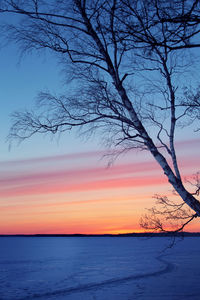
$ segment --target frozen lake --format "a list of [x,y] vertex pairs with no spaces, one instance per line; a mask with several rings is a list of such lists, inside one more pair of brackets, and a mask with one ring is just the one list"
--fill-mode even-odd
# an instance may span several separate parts
[[26,299],[57,300],[119,300],[156,299],[161,300],[190,299],[195,300],[200,299],[200,237],[187,237],[182,241],[178,242],[172,249],[161,252],[169,243],[169,238],[163,237],[157,237],[149,239],[132,237],[20,237],[0,237],[0,300]]

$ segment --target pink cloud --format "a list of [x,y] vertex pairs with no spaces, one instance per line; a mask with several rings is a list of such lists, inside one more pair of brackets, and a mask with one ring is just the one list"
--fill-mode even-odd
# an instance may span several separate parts
[[159,166],[154,162],[143,162],[145,163],[139,162],[141,163],[136,163],[116,165],[108,168],[104,167],[96,167],[76,169],[72,169],[64,171],[60,170],[45,172],[40,171],[37,173],[33,173],[29,172],[21,175],[21,174],[13,176],[6,176],[2,175],[0,178],[0,186],[4,187],[8,186],[17,185],[23,185],[30,182],[32,183],[36,182],[51,181],[69,180],[73,179],[76,181],[81,178],[86,179],[98,177],[122,176],[128,174],[135,174],[140,172],[149,171],[159,170]]
[[[64,170],[55,170],[55,162],[80,158],[83,159],[102,154],[101,152],[86,152],[84,153],[80,153],[50,157],[25,160],[12,162],[5,162],[4,168],[8,164],[11,168],[11,170],[1,174],[0,177],[0,195],[6,197],[11,197],[19,195],[36,194],[63,193],[69,191],[77,191],[101,189],[130,187],[138,184],[139,186],[144,185],[159,184],[161,178],[163,173],[158,164],[154,160],[143,162],[135,162],[120,164],[116,164],[110,168],[102,167],[86,167]],[[196,157],[188,158],[180,161],[180,168],[190,168],[192,165],[196,167],[198,160]],[[184,141],[178,142],[179,145],[195,145],[199,143],[199,140],[193,140],[188,142]],[[39,163],[47,162],[50,169],[48,172],[44,172]],[[35,165],[35,163],[38,163],[38,171],[31,171],[31,165]],[[151,174],[151,182],[148,177],[147,174]],[[13,176],[12,169],[14,169],[14,174]],[[0,162],[0,166],[2,166],[2,162]],[[52,165],[54,168],[52,171]],[[186,173],[189,173],[187,169]]]
[[[8,188],[12,189],[16,187],[25,187],[29,185],[51,184],[55,184],[59,182],[62,182],[66,184],[69,182],[73,183],[74,182],[78,183],[81,181],[86,182],[92,180],[96,178],[111,178],[120,176],[121,177],[126,176],[131,174],[134,175],[141,173],[151,172],[152,174],[157,171],[162,173],[162,171],[158,164],[154,161],[150,161],[146,162],[136,162],[128,164],[115,165],[109,168],[101,167],[82,168],[78,169],[62,170],[51,170],[47,172],[40,171],[36,172],[25,172],[14,175],[8,173],[7,175],[3,174],[0,177],[0,191]],[[183,168],[191,167],[191,165],[196,166],[197,162],[196,158],[185,160],[180,163],[180,166]]]
[[59,161],[68,160],[75,159],[73,160],[85,158],[97,157],[105,155],[106,151],[89,151],[87,152],[83,152],[67,154],[62,155],[48,156],[44,157],[30,158],[21,160],[1,161],[0,162],[0,167],[9,167],[26,165],[38,163],[38,164],[45,163],[50,163]]
[[116,189],[136,187],[143,187],[151,185],[156,185],[165,184],[166,180],[164,176],[156,175],[158,176],[143,176],[119,178],[109,179],[91,180],[87,182],[67,183],[69,182],[59,182],[52,184],[48,183],[40,184],[39,183],[35,184],[28,184],[23,186],[19,186],[11,188],[5,188],[0,190],[0,196],[5,197],[11,197],[27,195],[46,194],[51,194],[72,192],[100,190],[111,189]]
[[[83,158],[100,157],[108,155],[110,155],[116,151],[114,150],[103,150],[99,151],[92,151],[75,153],[67,154],[63,155],[49,156],[44,157],[32,158],[21,160],[1,161],[0,162],[0,167],[10,167],[26,165],[34,163],[43,163],[48,162],[48,163],[65,160],[69,160],[74,159],[74,160]],[[188,148],[195,147],[199,147],[200,145],[200,140],[198,139],[192,139],[188,140],[177,141],[176,144],[177,148],[184,147],[190,147]],[[137,150],[133,149],[128,152],[128,156],[129,154],[132,155],[135,151],[135,154]]]

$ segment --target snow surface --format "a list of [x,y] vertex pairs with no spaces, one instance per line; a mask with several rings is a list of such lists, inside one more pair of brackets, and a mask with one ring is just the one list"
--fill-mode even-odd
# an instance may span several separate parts
[[154,299],[163,300],[190,299],[195,300],[200,299],[200,262],[199,258],[200,248],[200,237],[188,237],[181,241],[177,241],[173,248],[162,252],[170,243],[169,238],[157,237],[151,239],[131,237],[9,237],[1,237],[0,242],[0,300],[28,299],[85,300],[139,300]]

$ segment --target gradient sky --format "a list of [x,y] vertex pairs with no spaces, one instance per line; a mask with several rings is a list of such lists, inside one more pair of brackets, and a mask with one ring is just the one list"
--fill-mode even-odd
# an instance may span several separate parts
[[[89,141],[83,138],[78,138],[74,132],[65,134],[59,138],[36,136],[19,145],[13,145],[10,151],[5,141],[10,125],[10,114],[15,110],[32,107],[34,98],[39,90],[50,88],[54,91],[63,89],[63,77],[60,72],[55,58],[48,54],[39,56],[35,54],[27,56],[20,61],[16,46],[8,46],[1,49],[0,54],[0,99],[1,103],[0,162],[0,234],[66,233],[114,233],[140,231],[139,220],[146,208],[150,208],[154,203],[152,196],[157,193],[168,195],[172,195],[172,189],[159,167],[147,152],[141,152],[133,151],[119,158],[111,167],[107,167],[109,159],[102,154],[107,153],[99,142],[98,137]],[[188,136],[182,136],[177,144],[177,150],[180,157],[180,163],[184,176],[191,176],[194,172],[198,171],[200,142],[196,134]],[[187,229],[193,231],[199,231],[199,222],[195,221]]]

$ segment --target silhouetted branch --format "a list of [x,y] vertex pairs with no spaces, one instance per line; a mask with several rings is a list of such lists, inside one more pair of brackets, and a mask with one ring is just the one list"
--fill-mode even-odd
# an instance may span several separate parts
[[174,233],[182,231],[185,227],[187,225],[193,220],[199,216],[196,214],[192,213],[192,211],[185,208],[184,209],[185,203],[180,203],[180,204],[168,199],[168,197],[164,196],[156,195],[155,198],[157,199],[155,207],[148,209],[148,214],[144,215],[140,220],[140,224],[142,228],[149,231],[170,232]]

